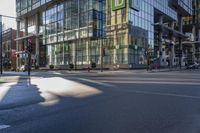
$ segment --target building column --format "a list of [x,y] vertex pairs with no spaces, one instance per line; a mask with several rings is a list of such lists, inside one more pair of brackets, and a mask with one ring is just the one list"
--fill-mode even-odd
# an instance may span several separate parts
[[[169,65],[171,69],[174,65],[175,51],[175,47],[174,49],[175,42],[174,44],[175,40],[175,36],[174,38],[173,34],[174,33],[170,34],[170,38],[171,42],[169,45],[169,52],[170,50],[169,54],[170,62],[169,61],[170,64]],[[170,25],[173,30],[174,28],[174,22],[171,22],[171,25]]]
[[88,63],[89,65],[89,39],[86,44],[86,58],[87,64],[89,67]]
[[[200,46],[197,46],[197,62],[200,63]],[[200,39],[200,29],[198,29],[197,32],[196,40],[199,41]]]
[[197,62],[200,63],[200,48],[199,45],[197,49],[199,50],[197,50],[198,54],[197,55]]
[[[25,36],[28,36],[28,18],[25,18]],[[25,39],[25,44],[24,44],[26,48],[28,45],[28,38]],[[29,59],[28,58],[30,57],[24,59],[27,60],[24,62],[28,63]]]
[[[18,39],[20,37],[20,22],[21,21],[17,20],[17,27],[16,38]],[[19,56],[17,56],[16,61],[16,70],[18,71],[19,70],[20,62],[19,63],[20,59],[19,61]],[[16,52],[19,52],[20,48],[19,50],[19,44],[20,46],[19,41],[20,40],[17,40],[16,43]],[[17,53],[17,55],[18,55],[18,54]]]
[[[182,67],[183,63],[183,52],[182,39],[183,38],[179,37],[179,63],[180,69]],[[180,32],[182,33],[183,31],[183,23],[182,16],[180,15],[178,15],[178,19],[179,31]]]
[[76,46],[77,42],[76,39],[77,41],[77,37],[73,43],[72,48],[72,53],[73,59],[72,60],[74,67],[75,70],[76,60]]
[[[195,44],[192,44],[192,62],[195,62],[196,60],[196,55],[195,57],[196,53],[196,49]],[[196,41],[196,26],[194,25],[193,24],[192,33],[194,37],[194,40],[192,41]]]
[[40,29],[39,24],[39,16],[38,12],[35,16],[36,26],[36,34],[35,47],[36,45],[35,50],[36,52],[35,53],[36,65],[39,66],[39,49],[40,51],[39,45],[40,47],[39,40],[39,27]]
[[[160,30],[159,31],[158,36],[158,40],[159,54],[158,56],[159,60],[159,64],[161,67],[162,63],[162,39],[163,35],[162,26]],[[159,17],[159,24],[162,25],[163,23],[163,17],[161,14]]]
[[199,30],[197,26],[196,29],[196,37],[195,35],[196,41],[200,41],[200,28]]

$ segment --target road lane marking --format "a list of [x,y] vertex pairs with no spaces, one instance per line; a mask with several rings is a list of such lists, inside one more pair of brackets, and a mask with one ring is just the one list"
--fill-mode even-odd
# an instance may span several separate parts
[[154,95],[166,96],[175,97],[188,98],[196,99],[200,99],[200,96],[192,96],[179,94],[165,93],[155,92],[141,91],[125,91],[127,92],[131,92],[139,94],[143,94]]
[[88,82],[101,85],[109,87],[113,87],[114,85],[109,84],[101,82],[100,82],[93,80],[82,78],[78,78],[79,80]]
[[0,125],[0,130],[7,128],[11,127],[9,126],[11,125]]
[[[199,82],[200,80],[200,79],[187,79],[183,78],[185,79],[170,78],[147,78],[143,77],[145,78],[129,77],[128,78],[126,77],[113,77],[109,78],[105,77],[99,77],[94,80],[100,80],[113,81],[115,80],[119,81],[117,80],[123,81],[165,81],[166,83],[166,81],[170,82],[168,81],[172,82],[176,81],[177,82]],[[131,78],[131,80],[129,79]]]
[[116,83],[120,84],[118,83],[127,84],[134,84],[132,83],[137,84],[162,84],[177,85],[200,85],[200,83],[194,82],[177,82],[169,81],[171,82],[165,81],[121,81],[113,80],[115,81],[110,80],[112,81],[106,80],[99,80],[99,82],[108,83]]
[[[141,94],[156,95],[165,96],[175,97],[188,98],[196,99],[200,99],[200,96],[192,96],[179,94],[167,93],[154,92],[142,91],[126,90],[122,89],[124,90],[120,90],[121,91],[124,92],[128,92],[132,93],[130,92],[134,93]],[[106,85],[105,84],[113,87],[114,85],[104,83],[107,82],[111,83],[113,81],[102,81],[100,82],[92,80],[86,79],[79,78],[81,79],[79,80],[81,80],[89,82],[98,84],[102,85],[102,84]],[[116,81],[116,83],[120,83],[120,81]],[[130,81],[127,83],[133,83],[132,81],[130,82]],[[115,90],[117,89],[119,92],[119,90],[120,89],[115,88]],[[149,82],[147,83],[151,83],[153,82]],[[179,84],[183,84],[182,82]],[[169,82],[170,84],[172,83],[170,82]],[[199,84],[200,86],[200,83],[198,83]],[[136,81],[135,83],[137,83]]]

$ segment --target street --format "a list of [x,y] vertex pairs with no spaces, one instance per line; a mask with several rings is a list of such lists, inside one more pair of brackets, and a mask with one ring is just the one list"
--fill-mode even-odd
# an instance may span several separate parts
[[122,71],[116,72],[106,71],[102,73],[94,71],[90,73],[84,72],[70,72],[64,71],[49,71],[33,72],[30,80],[25,73],[20,73],[20,76],[10,74],[0,77],[0,133],[200,133],[200,70],[164,71],[147,72],[144,70]]

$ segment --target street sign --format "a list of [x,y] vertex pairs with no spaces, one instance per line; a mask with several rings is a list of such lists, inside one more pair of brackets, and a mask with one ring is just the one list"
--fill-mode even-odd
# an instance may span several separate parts
[[121,9],[126,7],[126,0],[112,0],[112,9],[113,11]]

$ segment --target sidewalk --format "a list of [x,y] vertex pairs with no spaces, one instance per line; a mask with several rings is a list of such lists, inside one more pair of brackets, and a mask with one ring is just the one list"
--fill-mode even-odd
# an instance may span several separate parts
[[1,74],[0,77],[0,83],[3,82],[3,83],[8,82],[18,82],[20,80],[27,80],[29,78],[27,72],[16,72],[10,71],[8,72],[3,72],[2,76]]
[[28,75],[27,72],[21,72],[9,71],[5,71],[7,72],[2,72],[4,73],[0,76],[24,76]]
[[83,98],[92,96],[97,95],[103,93],[99,90],[94,87],[67,79],[59,77],[48,77],[46,78],[38,78],[32,79],[32,77],[30,81],[27,80],[22,82],[15,82],[2,84],[0,90],[0,110],[6,110],[32,105],[38,104],[42,106],[51,106],[58,103],[63,99],[61,98],[67,98],[71,100],[75,98]]
[[[180,71],[188,71],[189,69],[185,69],[184,67],[181,68],[179,67],[175,68],[165,68],[157,69],[153,69],[146,72],[152,73],[150,72],[172,72],[175,71],[173,72]],[[193,69],[191,69],[191,70],[195,70]]]
[[[49,70],[43,71],[45,70],[40,70],[32,71],[31,73],[31,77],[43,77],[54,76],[75,75],[94,75],[98,76],[118,74],[134,74],[132,73],[140,74],[144,74],[155,73],[164,72],[187,71],[186,69],[182,68],[183,69],[177,68],[173,68],[171,69],[167,68],[164,68],[160,69],[153,69],[148,71],[145,69],[126,70],[114,70],[116,71],[108,70],[104,70],[102,73],[101,70],[92,70],[89,72],[86,70],[68,71],[70,70]],[[3,75],[0,75],[0,81],[2,81],[2,79],[16,79],[20,78],[23,79],[27,79],[28,77],[28,76],[27,72],[3,72]]]

